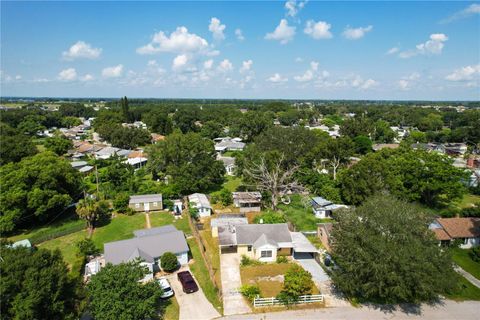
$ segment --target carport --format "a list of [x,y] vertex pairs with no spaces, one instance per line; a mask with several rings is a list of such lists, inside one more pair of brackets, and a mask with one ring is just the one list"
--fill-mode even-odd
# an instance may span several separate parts
[[315,255],[319,252],[301,232],[291,232],[291,234],[293,245],[293,258],[296,260],[315,259]]

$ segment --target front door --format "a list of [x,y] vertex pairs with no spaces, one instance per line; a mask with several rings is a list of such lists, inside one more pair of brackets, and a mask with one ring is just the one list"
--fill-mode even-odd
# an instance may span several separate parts
[[150,203],[144,203],[144,211],[147,212],[150,210]]

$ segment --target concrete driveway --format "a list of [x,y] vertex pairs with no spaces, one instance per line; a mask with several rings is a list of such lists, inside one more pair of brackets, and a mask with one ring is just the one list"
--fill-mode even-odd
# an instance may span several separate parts
[[241,287],[240,264],[240,256],[236,253],[220,254],[221,274],[222,291],[223,299],[224,315],[242,314],[251,312],[250,308],[240,292],[237,290]]
[[305,258],[301,259],[296,259],[296,260],[304,269],[312,274],[312,277],[316,285],[318,286],[322,283],[326,281],[330,280],[330,278],[320,265],[312,258]]
[[[173,289],[180,308],[179,313],[179,320],[186,320],[209,319],[220,317],[219,313],[206,298],[201,287],[196,279],[195,280],[199,288],[197,292],[188,294],[184,293],[181,285],[177,278],[176,272],[174,274],[167,276],[167,277]],[[190,271],[188,267],[183,267],[178,271]]]

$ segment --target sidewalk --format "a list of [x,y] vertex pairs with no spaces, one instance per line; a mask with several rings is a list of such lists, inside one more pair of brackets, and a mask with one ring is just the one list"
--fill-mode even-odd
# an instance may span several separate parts
[[480,288],[480,280],[479,280],[469,273],[460,267],[459,266],[455,266],[454,268],[456,272],[457,272],[467,279],[467,280],[475,286],[479,288]]

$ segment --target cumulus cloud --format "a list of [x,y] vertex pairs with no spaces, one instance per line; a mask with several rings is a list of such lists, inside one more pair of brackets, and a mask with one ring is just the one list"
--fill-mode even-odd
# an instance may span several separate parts
[[209,26],[209,31],[212,32],[213,36],[215,40],[221,40],[225,39],[224,30],[226,29],[226,25],[222,24],[221,23],[219,19],[215,17],[212,17]]
[[308,0],[303,1],[289,0],[287,0],[284,6],[287,11],[286,15],[291,17],[295,17],[300,11],[302,9],[303,9],[308,1]]
[[270,40],[275,40],[280,41],[281,44],[285,44],[292,40],[295,34],[296,27],[293,27],[288,25],[288,21],[285,19],[281,19],[280,23],[279,24],[272,33],[268,33],[265,35],[265,39]]
[[396,53],[399,52],[400,49],[397,47],[393,47],[386,52],[387,55],[391,55]]
[[172,68],[175,70],[177,70],[181,69],[185,67],[188,61],[188,58],[186,54],[180,54],[182,55],[177,55],[173,60],[172,64]]
[[449,23],[458,20],[467,18],[475,15],[480,14],[480,4],[476,3],[470,5],[464,9],[459,11],[455,13],[449,17],[439,22],[442,23]]
[[204,69],[208,69],[206,70],[212,69],[214,61],[211,59],[208,60],[203,63],[203,64]]
[[480,81],[480,64],[476,64],[478,65],[471,65],[463,67],[459,69],[454,70],[453,72],[445,77],[446,80],[453,81],[467,81],[474,80],[475,78]]
[[237,38],[237,40],[241,41],[245,40],[245,36],[244,38],[243,33],[241,29],[237,28],[235,31],[235,34]]
[[65,60],[72,60],[80,58],[91,59],[96,59],[100,57],[102,50],[101,48],[94,48],[89,44],[83,41],[77,41],[76,43],[71,46],[68,50],[63,52],[62,55]]
[[328,76],[328,72],[326,71],[321,72],[323,73],[318,74],[318,71],[319,63],[315,61],[311,61],[313,62],[310,62],[310,68],[305,71],[302,75],[294,76],[294,80],[298,82],[309,82],[315,79],[316,78],[323,78]]
[[370,25],[366,27],[352,28],[348,26],[345,29],[343,33],[342,33],[345,38],[351,40],[357,40],[362,38],[366,35],[365,34],[373,30],[373,27],[374,26]]
[[331,32],[330,31],[331,25],[326,22],[322,21],[315,22],[314,20],[309,20],[306,24],[304,31],[304,33],[315,39],[329,39],[333,37]]
[[90,74],[85,74],[84,76],[80,77],[80,81],[85,82],[93,81],[94,79],[94,77]]
[[75,69],[73,68],[69,68],[61,71],[60,72],[58,75],[58,79],[62,81],[72,81],[76,80],[77,76],[77,73]]
[[282,77],[279,73],[275,73],[275,74],[268,78],[267,79],[268,82],[277,83],[283,83],[288,81],[288,78],[286,78]]
[[104,68],[102,71],[102,76],[106,78],[117,78],[121,76],[123,72],[123,66],[122,64],[118,64],[120,65]]
[[21,75],[16,75],[15,78],[15,80],[19,81],[20,79],[21,81],[22,77]]
[[232,70],[233,70],[233,64],[227,59],[223,59],[225,60],[221,61],[218,67],[218,70],[221,72],[228,72]]
[[189,32],[187,28],[182,25],[169,35],[167,35],[162,31],[155,34],[152,38],[151,42],[137,49],[137,53],[142,54],[153,54],[163,52],[175,53],[179,54],[186,53],[198,53],[208,55],[214,55],[219,53],[216,51],[212,51],[207,41],[201,37],[195,34]]
[[416,45],[415,49],[401,52],[397,55],[401,58],[409,58],[418,55],[432,54],[437,55],[441,54],[444,47],[444,43],[449,39],[446,35],[442,33],[436,34],[430,34],[430,39],[423,43]]
[[397,83],[398,87],[402,90],[406,91],[411,89],[414,86],[418,84],[418,80],[419,80],[421,76],[420,73],[416,72],[414,72],[410,74],[401,78]]
[[247,60],[242,62],[242,65],[239,71],[240,73],[244,73],[250,71],[253,64],[253,61],[251,60]]

